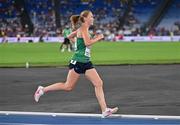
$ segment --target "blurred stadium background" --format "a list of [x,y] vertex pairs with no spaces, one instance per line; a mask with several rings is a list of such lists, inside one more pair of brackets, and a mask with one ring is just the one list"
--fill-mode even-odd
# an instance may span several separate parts
[[[42,65],[43,62],[45,66],[52,65],[65,65],[68,61],[71,54],[65,52],[64,54],[58,55],[59,43],[63,41],[62,32],[66,25],[70,25],[69,19],[72,14],[80,14],[81,11],[86,10],[91,10],[95,16],[95,24],[92,28],[93,33],[102,33],[106,36],[104,40],[112,43],[101,43],[96,46],[96,55],[93,59],[95,63],[100,64],[130,64],[135,62],[135,64],[144,63],[180,63],[180,49],[179,45],[180,37],[180,0],[0,0],[0,43],[8,43],[31,42],[29,45],[25,44],[17,45],[6,44],[6,46],[0,44],[0,50],[1,54],[0,65],[3,66],[21,65],[30,61],[37,65]],[[98,59],[104,54],[105,56],[107,52],[111,56],[103,60]],[[118,42],[116,50],[113,48],[115,44],[113,41]],[[50,42],[48,43],[38,43],[35,45],[31,45],[36,42]],[[140,41],[144,43],[128,43],[131,42],[137,42]],[[152,59],[145,59],[148,57]],[[158,43],[152,43],[158,41]],[[144,50],[141,50],[143,46]],[[124,55],[127,58],[123,58]],[[141,60],[147,60],[144,62]]]
[[[77,86],[76,90],[69,94],[62,92],[56,92],[47,94],[39,104],[35,103],[33,99],[33,94],[39,84],[45,86],[60,81],[65,80],[68,69],[67,65],[73,53],[68,51],[62,52],[59,49],[61,44],[64,39],[62,33],[63,29],[70,24],[69,19],[71,15],[78,14],[84,10],[91,10],[95,16],[95,20],[94,25],[91,29],[93,33],[104,33],[105,39],[93,45],[92,50],[92,61],[98,71],[102,76],[108,104],[112,106],[117,106],[121,109],[117,112],[123,114],[156,115],[180,115],[180,90],[179,92],[180,84],[180,22],[180,0],[0,0],[0,110],[5,111],[55,112],[94,113],[100,113],[100,109],[94,96],[94,89],[90,83],[82,76]],[[0,124],[5,124],[2,123],[4,119],[11,124],[8,118],[10,116],[7,112],[5,116],[0,115]],[[37,118],[39,122],[45,121]],[[130,65],[132,64],[144,64],[142,65]],[[100,119],[96,119],[103,124]],[[161,64],[159,65],[150,65],[152,64]],[[16,124],[22,123],[23,120]],[[19,120],[14,117],[14,120]]]

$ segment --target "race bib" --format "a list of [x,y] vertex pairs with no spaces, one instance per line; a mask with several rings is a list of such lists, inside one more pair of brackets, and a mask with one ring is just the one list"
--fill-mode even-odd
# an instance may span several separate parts
[[70,63],[74,65],[75,65],[77,61],[71,60]]
[[85,52],[85,56],[90,57],[90,49],[87,47],[86,46]]
[[75,42],[74,47],[75,52],[77,49],[77,42]]

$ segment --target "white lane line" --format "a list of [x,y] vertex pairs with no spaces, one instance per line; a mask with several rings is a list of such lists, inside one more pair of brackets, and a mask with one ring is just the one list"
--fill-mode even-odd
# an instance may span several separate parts
[[[0,111],[0,114],[3,115],[35,115],[50,116],[57,117],[55,116],[60,116],[75,117],[102,117],[102,115],[100,114],[94,114],[78,113],[60,113],[44,112],[27,112],[11,111]],[[156,115],[132,115],[118,114],[114,114],[110,117],[121,118],[137,118],[144,119],[142,118],[155,119],[179,119],[180,121],[180,116],[172,116]]]

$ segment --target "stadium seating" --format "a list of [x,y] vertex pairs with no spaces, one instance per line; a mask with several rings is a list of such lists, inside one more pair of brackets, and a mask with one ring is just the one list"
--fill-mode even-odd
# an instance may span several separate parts
[[12,18],[16,17],[16,11],[13,6],[13,2],[15,1],[12,0],[0,0],[0,18]]
[[[96,28],[108,35],[126,32],[129,35],[137,35],[141,32],[140,28],[146,23],[153,14],[156,8],[160,5],[163,0],[134,0],[127,18],[123,27],[124,29],[120,28],[119,25],[120,24],[119,19],[123,17],[123,15],[127,9],[127,4],[122,3],[122,1],[116,0],[102,0],[104,1],[98,0],[60,0],[60,6],[59,13],[61,17],[61,23],[62,29],[57,30],[55,20],[55,16],[53,8],[54,4],[51,0],[25,0],[25,6],[27,10],[32,22],[34,26],[34,30],[33,35],[35,36],[39,36],[42,34],[46,33],[51,36],[57,36],[57,32],[60,32],[65,26],[70,24],[69,19],[71,15],[75,14],[79,14],[83,10],[91,10],[95,15],[95,22]],[[0,30],[6,30],[8,36],[15,36],[18,34],[27,35],[23,32],[27,32],[22,28],[21,24],[18,11],[13,6],[15,0],[0,0]],[[180,9],[180,4],[179,0],[173,0],[173,4],[167,12],[158,27],[159,28],[164,28],[170,30],[173,28],[173,30],[179,30],[180,26],[180,15],[179,17]],[[154,31],[162,31],[158,29]]]
[[162,1],[163,0],[147,0],[142,2],[142,0],[135,0],[133,6],[133,11],[134,15],[137,19],[139,22],[139,26],[141,26],[147,22],[148,20],[152,15],[155,10],[159,5]]
[[169,30],[175,30],[177,27],[173,24],[178,23],[180,23],[180,4],[179,0],[174,0],[172,5],[167,12],[165,16],[161,22],[158,27],[164,27]]

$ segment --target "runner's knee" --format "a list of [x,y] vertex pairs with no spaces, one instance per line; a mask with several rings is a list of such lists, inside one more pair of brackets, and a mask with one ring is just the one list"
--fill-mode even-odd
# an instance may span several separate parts
[[68,91],[72,91],[73,89],[73,87],[69,86],[67,86],[65,90]]
[[99,80],[95,82],[95,87],[102,87],[103,85],[103,81],[101,80]]
[[65,84],[65,90],[68,91],[72,91],[73,90],[73,86],[69,85],[66,83]]

